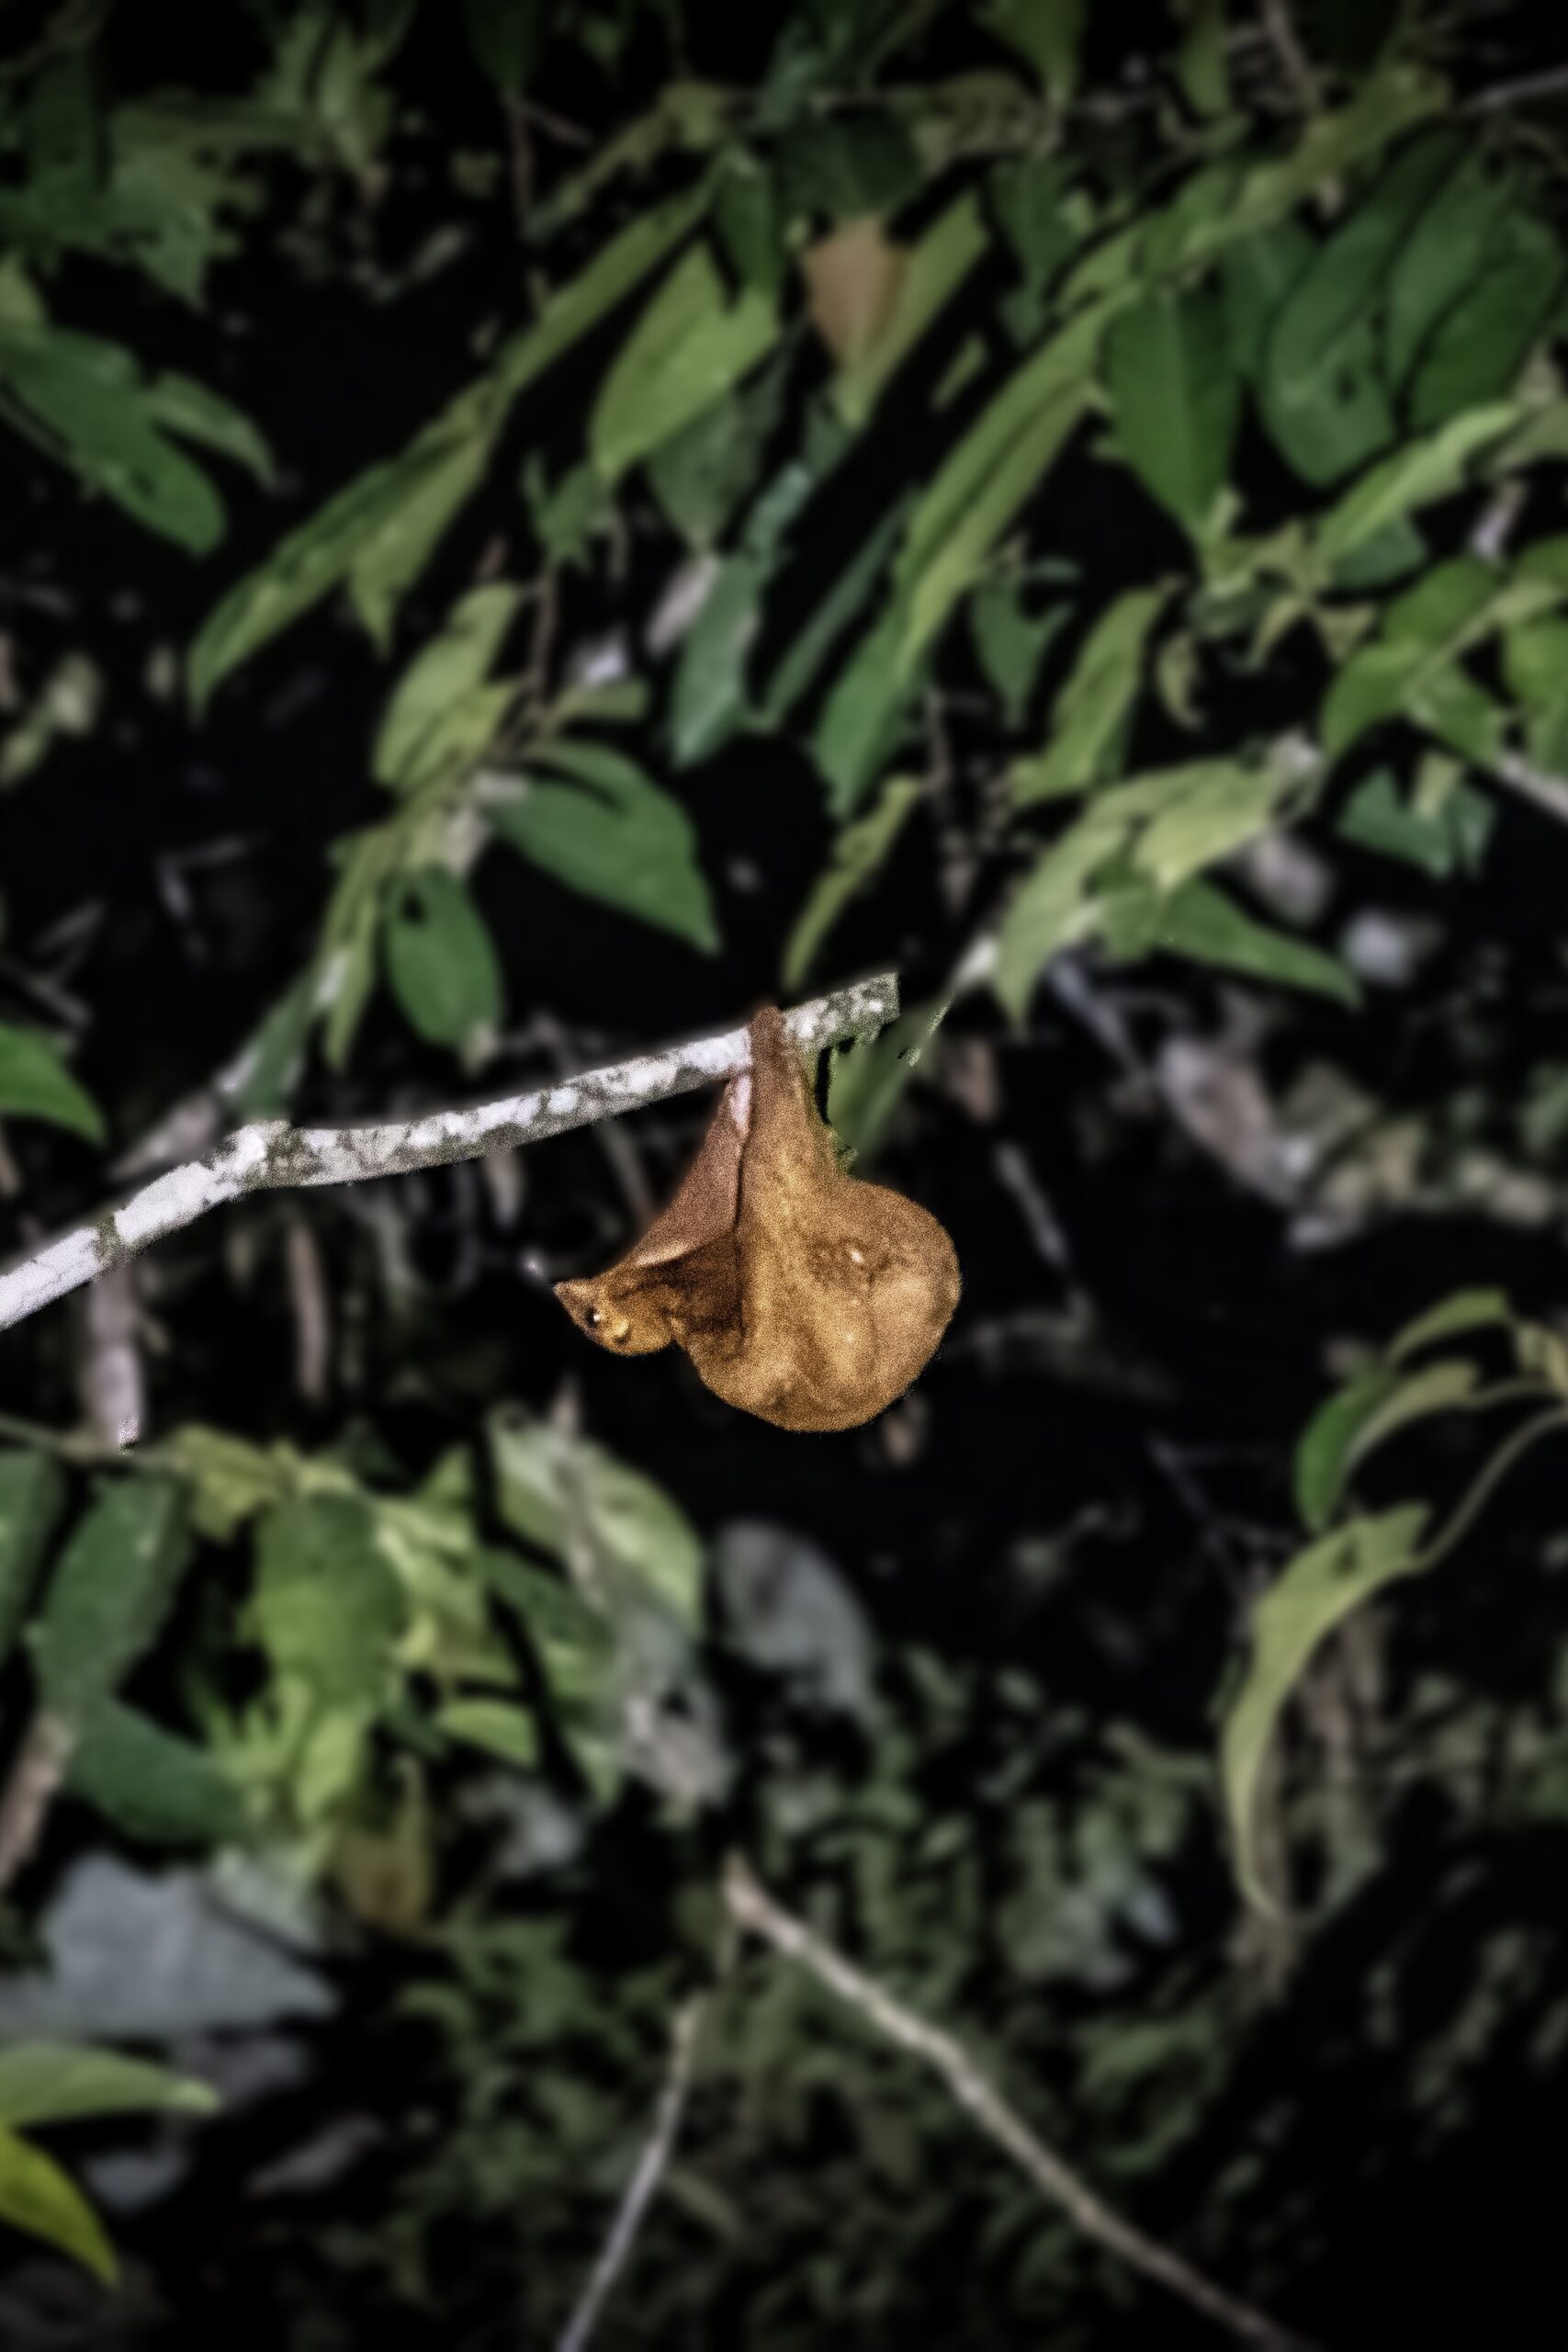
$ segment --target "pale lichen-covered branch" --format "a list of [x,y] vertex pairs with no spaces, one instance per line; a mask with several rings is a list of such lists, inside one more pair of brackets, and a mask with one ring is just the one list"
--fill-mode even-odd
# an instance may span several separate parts
[[[723,1080],[748,1064],[748,1031],[739,1026],[491,1102],[433,1112],[409,1120],[326,1128],[300,1128],[282,1120],[259,1122],[236,1130],[205,1156],[160,1174],[119,1204],[17,1260],[0,1273],[0,1329],[20,1321],[151,1244],[241,1195],[258,1191],[354,1182],[438,1166],[525,1145]],[[898,1015],[897,976],[885,973],[797,1006],[786,1018],[802,1050],[816,1051],[845,1038],[872,1036]]]

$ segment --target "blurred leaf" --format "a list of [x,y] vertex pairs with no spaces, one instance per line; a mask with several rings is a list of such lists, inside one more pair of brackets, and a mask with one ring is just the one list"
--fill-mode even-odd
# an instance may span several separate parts
[[244,466],[263,485],[272,484],[275,469],[271,449],[257,427],[243,413],[203,384],[181,374],[164,373],[147,387],[144,406],[154,422],[187,440],[213,449]]
[[1318,248],[1303,221],[1289,217],[1230,247],[1224,255],[1222,280],[1228,337],[1235,363],[1247,382],[1256,383],[1262,373],[1272,331],[1286,302],[1314,262]]
[[1461,133],[1433,130],[1405,143],[1327,239],[1292,291],[1269,335],[1258,388],[1261,408],[1270,435],[1295,470],[1312,483],[1332,482],[1389,445],[1396,435],[1394,416],[1382,370],[1381,314],[1387,283],[1400,248],[1463,151]]
[[192,1522],[200,1534],[226,1544],[249,1517],[286,1495],[291,1475],[288,1449],[278,1446],[269,1451],[223,1430],[196,1423],[186,1424],[157,1443],[156,1458],[175,1472],[184,1483]]
[[1193,535],[1201,536],[1227,475],[1240,412],[1241,380],[1231,361],[1223,299],[1217,288],[1201,286],[1177,290],[1154,288],[1112,322],[1105,341],[1105,374],[1120,448],[1145,488]]
[[1458,1291],[1404,1327],[1388,1344],[1384,1353],[1389,1363],[1399,1363],[1431,1343],[1479,1329],[1511,1324],[1514,1317],[1506,1295],[1497,1289],[1473,1288]]
[[750,158],[730,157],[714,205],[714,230],[730,266],[743,285],[773,300],[782,292],[787,259],[773,175]]
[[828,1092],[828,1119],[834,1132],[863,1168],[878,1150],[908,1083],[952,1003],[951,996],[914,1006],[873,1039],[861,1041],[831,1057]]
[[648,462],[648,482],[669,521],[694,548],[706,549],[718,542],[741,503],[756,486],[767,448],[784,416],[786,377],[783,363],[774,363],[748,386],[728,392],[660,445]]
[[1467,465],[1475,452],[1497,441],[1518,413],[1511,403],[1495,403],[1466,411],[1424,439],[1408,443],[1373,468],[1331,508],[1315,531],[1315,551],[1325,563],[1339,569],[1350,556],[1413,511],[1452,495],[1465,484]]
[[515,1704],[493,1699],[471,1698],[449,1702],[436,1712],[435,1727],[446,1737],[468,1744],[526,1771],[538,1762],[540,1744],[537,1726],[533,1717]]
[[528,84],[540,59],[547,35],[549,13],[547,0],[461,0],[468,42],[478,64],[503,98],[516,98]]
[[558,741],[540,750],[536,757],[569,781],[531,775],[519,797],[486,806],[491,826],[511,845],[570,888],[671,933],[705,953],[716,951],[718,937],[709,888],[697,862],[695,832],[686,810],[628,759],[597,745]]
[[327,1708],[375,1708],[384,1697],[391,1669],[393,1645],[404,1630],[408,1608],[400,1583],[378,1543],[374,1510],[364,1498],[346,1495],[318,1495],[287,1499],[266,1510],[257,1522],[255,1582],[246,1619],[252,1638],[266,1652],[275,1672],[298,1679]]
[[72,2256],[107,2287],[118,2278],[116,2259],[98,2218],[68,2177],[49,2156],[9,2131],[0,2127],[0,2220]]
[[29,1117],[62,1126],[97,1144],[105,1139],[104,1121],[95,1102],[68,1073],[55,1047],[40,1035],[0,1023],[0,1116]]
[[1139,691],[1148,638],[1169,595],[1167,586],[1127,591],[1114,599],[1096,621],[1080,650],[1072,672],[1056,698],[1046,749],[1035,758],[1016,763],[1010,774],[1015,805],[1023,808],[1036,801],[1085,791],[1109,773],[1121,753],[1130,717]]
[[920,180],[919,158],[904,126],[882,107],[853,114],[836,114],[800,119],[783,133],[775,151],[775,165],[781,209],[786,226],[805,217],[824,217],[830,222],[891,211],[909,195]]
[[1320,1642],[1346,1617],[1391,1582],[1419,1569],[1417,1549],[1428,1513],[1424,1506],[1404,1506],[1371,1518],[1359,1518],[1297,1554],[1258,1603],[1253,1617],[1250,1659],[1242,1687],[1227,1713],[1222,1741],[1222,1775],[1239,1883],[1249,1901],[1272,1907],[1258,1873],[1255,1809],[1259,1773],[1280,1713]]
[[889,242],[880,217],[867,215],[841,223],[816,241],[798,256],[806,286],[807,316],[840,368],[866,359],[882,338],[896,304],[908,260],[906,250]]
[[1240,761],[1213,760],[1156,772],[1162,788],[1159,799],[1133,852],[1135,867],[1168,890],[1227,856],[1272,825],[1279,804],[1293,782],[1287,765],[1258,768]]
[[862,639],[829,691],[812,737],[813,757],[829,787],[829,811],[838,820],[851,816],[898,746],[911,690],[901,663],[902,625],[897,607],[890,607]]
[[1428,811],[1402,798],[1393,772],[1381,767],[1358,786],[1339,818],[1337,830],[1343,838],[1378,853],[1401,859],[1440,879],[1458,869],[1474,870],[1495,817],[1491,802],[1458,783],[1437,810]]
[[73,1528],[45,1589],[41,1616],[34,1638],[34,1665],[44,1707],[73,1728],[85,1726],[99,1703],[111,1696],[159,1634],[192,1552],[185,1494],[174,1480],[160,1476],[124,1476],[105,1485],[98,1498]]
[[468,1046],[499,1029],[504,1012],[502,975],[491,933],[461,883],[444,868],[429,867],[407,873],[394,882],[384,918],[384,948],[389,987],[411,1024],[426,1042],[453,1046]]
[[671,754],[678,768],[693,765],[711,756],[745,725],[750,709],[747,673],[750,652],[760,626],[761,598],[773,568],[767,560],[742,551],[725,561],[683,639],[671,690],[670,729]]
[[212,2114],[220,2103],[206,2083],[170,2073],[163,2067],[105,2049],[42,2042],[14,2043],[0,2051],[0,2129],[14,2131],[68,2120],[129,2113]]
[[698,1536],[671,1498],[656,1483],[592,1442],[569,1438],[543,1422],[501,1414],[490,1424],[499,1506],[504,1522],[538,1548],[564,1559],[576,1539],[584,1542],[600,1563],[618,1568],[665,1603],[685,1625],[695,1625],[700,1614],[704,1550]]
[[71,1793],[95,1807],[112,1826],[129,1838],[158,1846],[213,1848],[241,1843],[246,1833],[246,1817],[238,1788],[206,1749],[163,1728],[141,1713],[110,1699],[95,1709],[73,1750],[65,1783]]
[[1410,387],[1409,408],[1413,425],[1425,428],[1511,390],[1568,281],[1568,263],[1558,233],[1529,214],[1512,209],[1506,214],[1487,254],[1485,266],[1471,290],[1446,313],[1424,350]]
[[676,264],[631,331],[602,384],[589,424],[589,450],[602,476],[612,481],[716,401],[766,356],[778,337],[777,311],[771,298],[748,287],[731,300],[706,244],[698,243]]
[[1333,1515],[1344,1488],[1355,1441],[1367,1421],[1399,1385],[1398,1374],[1384,1366],[1373,1366],[1327,1398],[1314,1415],[1298,1442],[1294,1460],[1294,1498],[1299,1514],[1310,1533],[1321,1533]]
[[1069,623],[1073,608],[1064,601],[1054,604],[1035,614],[1025,606],[1023,583],[1003,577],[982,582],[969,599],[968,616],[976,654],[987,684],[999,700],[1010,726],[1021,724],[1041,665],[1052,641]]
[[1422,350],[1443,318],[1474,283],[1485,265],[1500,222],[1517,193],[1517,174],[1506,161],[1477,147],[1466,155],[1434,191],[1399,255],[1388,289],[1384,333],[1387,376],[1393,389],[1403,389]]
[[1062,103],[1071,99],[1077,86],[1081,50],[1086,26],[1086,0],[989,0],[984,17],[990,31],[1024,59],[1043,88]]
[[1224,115],[1231,100],[1225,55],[1227,0],[1177,0],[1177,15],[1183,28],[1177,61],[1177,77],[1189,105],[1201,116]]
[[0,1665],[4,1664],[29,1610],[44,1558],[66,1501],[64,1476],[55,1460],[42,1453],[9,1447],[0,1452]]
[[784,944],[780,984],[791,991],[802,983],[814,964],[821,944],[852,899],[870,882],[887,857],[905,821],[921,797],[922,786],[919,778],[895,775],[885,783],[874,808],[859,820],[843,827],[835,839],[829,865],[811,889]]
[[1151,921],[1152,945],[1159,950],[1325,996],[1353,1007],[1359,1002],[1359,989],[1351,972],[1333,956],[1257,922],[1217,888],[1203,880],[1190,880],[1160,903]]
[[405,792],[475,761],[488,747],[516,689],[511,685],[486,688],[484,683],[518,609],[522,592],[512,583],[497,582],[469,592],[455,604],[443,625],[405,668],[387,705],[372,753],[372,771],[378,781]]

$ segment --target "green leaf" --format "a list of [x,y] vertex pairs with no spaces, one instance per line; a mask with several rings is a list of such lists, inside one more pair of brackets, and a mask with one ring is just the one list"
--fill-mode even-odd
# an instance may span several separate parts
[[486,814],[497,833],[536,865],[576,891],[671,933],[705,953],[716,951],[718,936],[709,888],[697,862],[695,832],[686,810],[626,758],[596,745],[557,741],[536,754],[568,781],[532,775],[517,797],[488,803]]
[[714,231],[731,269],[743,285],[775,300],[783,288],[786,266],[784,224],[773,175],[749,155],[731,153],[714,204]]
[[1497,441],[1518,414],[1512,403],[1498,402],[1466,411],[1426,438],[1406,444],[1375,467],[1332,507],[1316,529],[1314,547],[1320,560],[1336,569],[1397,521],[1423,506],[1450,497],[1465,485],[1469,462],[1476,452]]
[[1087,24],[1086,0],[989,0],[984,17],[989,30],[1021,56],[1045,90],[1059,102],[1070,100],[1077,87],[1081,49]]
[[477,63],[502,98],[514,99],[521,96],[538,64],[547,34],[549,11],[546,0],[461,0],[468,42]]
[[511,583],[498,582],[473,590],[457,602],[441,628],[405,668],[388,704],[373,751],[372,771],[377,780],[396,790],[409,791],[483,756],[515,691],[514,686],[485,687],[486,679],[518,608],[522,591]]
[[1513,1313],[1506,1293],[1493,1288],[1473,1288],[1458,1291],[1404,1327],[1389,1343],[1384,1352],[1389,1363],[1400,1363],[1429,1344],[1476,1329],[1512,1324]]
[[157,1639],[192,1551],[185,1492],[173,1479],[139,1476],[106,1483],[97,1499],[76,1524],[49,1581],[34,1644],[34,1667],[45,1707],[73,1728],[81,1728]]
[[1459,869],[1475,870],[1494,820],[1492,802],[1457,782],[1436,809],[1410,804],[1402,797],[1393,772],[1384,766],[1359,784],[1342,812],[1337,829],[1341,837],[1377,853],[1402,860],[1440,879]]
[[920,179],[920,161],[905,127],[884,108],[874,108],[852,115],[820,116],[795,122],[780,138],[775,153],[781,212],[786,226],[806,217],[825,216],[830,223],[890,211],[910,194]]
[[73,1794],[93,1806],[123,1836],[155,1846],[215,1848],[241,1843],[246,1835],[247,1820],[239,1788],[204,1748],[163,1728],[136,1710],[111,1700],[94,1711],[73,1753],[65,1784]]
[[237,583],[210,613],[187,656],[188,690],[199,712],[222,679],[353,573],[357,608],[380,633],[389,629],[398,597],[423,566],[457,511],[482,476],[511,403],[616,307],[694,226],[709,201],[706,180],[642,214],[600,249],[581,272],[548,298],[535,322],[508,339],[491,368],[462,390],[400,455],[368,468],[277,545],[263,563]]
[[318,1495],[288,1499],[267,1510],[256,1523],[256,1579],[246,1619],[250,1634],[268,1655],[275,1674],[299,1679],[327,1709],[374,1708],[384,1700],[391,1676],[393,1646],[404,1630],[408,1606],[399,1579],[378,1542],[375,1510],[365,1498],[348,1495]]
[[1033,759],[1016,764],[1011,773],[1014,805],[1024,808],[1037,801],[1086,791],[1109,773],[1123,745],[1127,724],[1139,690],[1148,639],[1170,592],[1163,586],[1128,591],[1116,598],[1097,619],[1056,701],[1046,749]]
[[17,1448],[0,1451],[0,1665],[4,1665],[30,1607],[43,1560],[66,1501],[65,1481],[57,1463],[48,1454]]
[[1207,964],[1325,996],[1352,1007],[1359,1001],[1359,989],[1352,974],[1334,956],[1253,920],[1212,884],[1193,879],[1160,903],[1153,926],[1153,947]]
[[1474,287],[1445,315],[1425,349],[1410,388],[1409,409],[1412,424],[1421,429],[1511,390],[1560,297],[1568,275],[1568,264],[1558,233],[1528,213],[1507,212]]
[[67,1071],[55,1047],[38,1034],[0,1023],[0,1116],[29,1117],[62,1126],[96,1143],[104,1141],[104,1121],[96,1105]]
[[950,995],[911,1008],[873,1039],[858,1041],[846,1051],[836,1052],[830,1061],[828,1093],[828,1117],[833,1132],[864,1167],[879,1148],[899,1103],[925,1052],[953,1001]]
[[1105,370],[1111,413],[1122,452],[1146,489],[1194,536],[1201,536],[1227,476],[1239,417],[1242,386],[1229,350],[1224,299],[1215,286],[1152,289],[1111,323],[1105,342]]
[[779,333],[776,308],[770,297],[746,287],[731,300],[706,243],[698,243],[681,258],[647,306],[604,379],[589,424],[589,450],[601,475],[610,482],[700,415],[754,368],[773,347]]
[[1161,797],[1133,851],[1135,868],[1167,891],[1226,857],[1273,825],[1279,802],[1293,782],[1287,766],[1258,769],[1239,761],[1199,761],[1132,781],[1158,783]]
[[54,2161],[11,2132],[0,2128],[0,2221],[47,2243],[81,2264],[106,2285],[114,2285],[118,2275],[115,2256],[96,2213]]
[[851,816],[897,748],[913,687],[902,666],[902,621],[897,607],[888,607],[876,626],[863,638],[828,695],[813,734],[812,750],[816,764],[829,786],[829,811],[839,820]]
[[498,1699],[470,1698],[450,1702],[436,1711],[435,1728],[445,1736],[476,1747],[491,1756],[526,1770],[537,1764],[540,1749],[538,1728],[534,1718],[518,1706]]
[[1256,1799],[1261,1767],[1280,1713],[1320,1642],[1356,1609],[1390,1583],[1420,1568],[1417,1548],[1428,1515],[1424,1506],[1404,1506],[1371,1518],[1359,1518],[1299,1552],[1258,1604],[1253,1618],[1250,1657],[1244,1682],[1227,1714],[1220,1747],[1222,1778],[1240,1883],[1248,1899],[1268,1908],[1270,1900],[1258,1876],[1256,1840]]
[[835,840],[828,866],[812,888],[785,943],[780,981],[787,991],[802,983],[814,964],[821,944],[853,898],[868,884],[885,862],[923,790],[919,778],[895,775],[886,782],[874,808],[859,820],[841,828]]
[[0,2049],[0,2129],[14,2131],[70,2120],[130,2113],[211,2114],[220,2102],[207,2084],[112,2051],[75,2045],[28,2041]]
[[1388,1395],[1370,1413],[1356,1434],[1346,1465],[1348,1470],[1400,1430],[1415,1421],[1464,1403],[1476,1389],[1479,1376],[1475,1364],[1458,1358],[1438,1360],[1395,1382]]
[[1399,1384],[1397,1374],[1383,1365],[1368,1369],[1325,1400],[1311,1419],[1298,1442],[1294,1460],[1294,1498],[1299,1514],[1310,1533],[1321,1533],[1332,1517],[1342,1494],[1349,1468],[1352,1449],[1362,1428]]
[[256,425],[239,409],[200,382],[177,373],[164,373],[147,387],[143,406],[154,422],[185,439],[213,449],[243,465],[263,484],[271,484],[276,470],[270,447]]
[[503,1017],[503,982],[491,935],[462,884],[446,869],[432,867],[403,874],[392,885],[384,917],[383,940],[389,987],[412,1026],[428,1043],[461,1047],[497,1031]]
[[1318,249],[1307,228],[1297,219],[1288,218],[1231,247],[1224,255],[1222,279],[1228,337],[1234,362],[1247,382],[1256,383],[1261,376],[1272,331],[1286,302],[1313,263]]
[[1506,161],[1476,147],[1444,179],[1422,210],[1400,254],[1388,288],[1384,340],[1387,379],[1396,391],[1405,384],[1424,346],[1445,316],[1475,282],[1488,258],[1499,224],[1517,193],[1517,173]]
[[773,568],[767,560],[742,551],[725,561],[682,641],[671,691],[670,729],[671,757],[678,768],[694,764],[713,755],[746,724],[750,707],[747,681],[748,659],[760,625],[761,599]]
[[857,550],[818,601],[794,640],[780,655],[759,697],[759,714],[768,725],[779,726],[815,684],[834,647],[867,603],[883,573],[889,555],[905,520],[906,508],[901,503],[889,509],[869,531]]
[[660,445],[648,461],[648,482],[671,525],[695,549],[708,549],[719,541],[740,503],[755,488],[767,447],[783,416],[787,372],[777,361],[746,387],[728,392]]
[[1405,144],[1323,245],[1288,299],[1269,336],[1258,389],[1261,410],[1270,435],[1296,471],[1314,484],[1333,481],[1388,446],[1395,436],[1395,419],[1382,369],[1381,308],[1394,259],[1438,187],[1451,172],[1463,142],[1459,133],[1436,130]]
[[656,1483],[592,1442],[570,1439],[542,1422],[498,1413],[490,1424],[499,1508],[504,1522],[540,1549],[563,1559],[572,1530],[580,1533],[601,1564],[611,1566],[659,1599],[686,1625],[695,1625],[700,1616],[704,1553],[698,1535],[672,1498]]
[[1010,579],[996,578],[982,582],[969,599],[968,616],[976,654],[988,686],[996,694],[1010,726],[1021,724],[1044,655],[1055,639],[1069,623],[1072,607],[1060,601],[1037,613],[1026,608],[1023,583]]
[[159,431],[136,361],[120,345],[52,327],[39,334],[0,331],[0,397],[14,418],[43,449],[79,474],[85,484],[113,500],[146,527],[197,554],[210,551],[224,534],[224,509],[208,476]]

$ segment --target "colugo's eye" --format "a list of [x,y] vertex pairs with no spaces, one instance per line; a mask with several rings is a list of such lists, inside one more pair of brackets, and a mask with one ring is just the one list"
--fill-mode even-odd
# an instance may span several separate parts
[[588,1328],[592,1329],[597,1328],[603,1320],[602,1311],[596,1306],[590,1306],[586,1312],[585,1320]]

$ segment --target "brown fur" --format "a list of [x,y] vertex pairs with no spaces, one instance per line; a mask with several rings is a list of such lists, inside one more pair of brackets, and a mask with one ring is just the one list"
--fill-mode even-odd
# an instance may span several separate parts
[[776,1008],[767,1007],[750,1023],[751,1069],[730,1080],[700,1149],[672,1201],[626,1256],[598,1277],[557,1284],[557,1295],[591,1338],[620,1353],[648,1353],[672,1342],[684,1349],[706,1386],[730,1403],[791,1430],[850,1429],[879,1413],[911,1384],[934,1351],[957,1303],[961,1281],[951,1239],[934,1216],[900,1194],[849,1175],[814,1104],[802,1060]]

